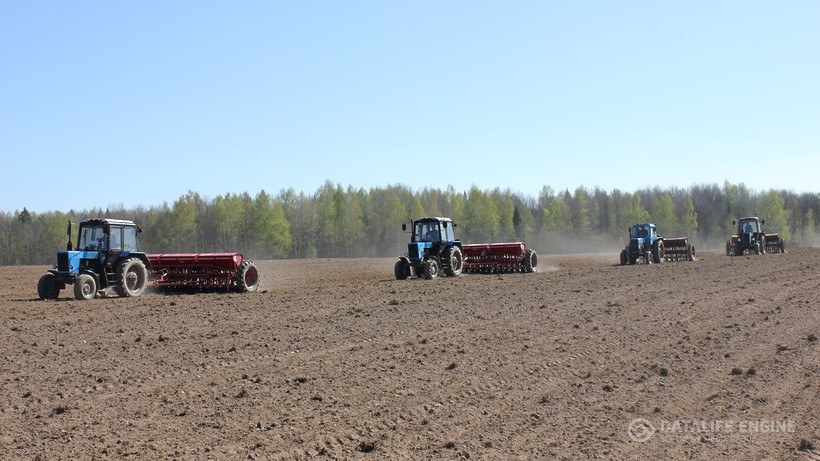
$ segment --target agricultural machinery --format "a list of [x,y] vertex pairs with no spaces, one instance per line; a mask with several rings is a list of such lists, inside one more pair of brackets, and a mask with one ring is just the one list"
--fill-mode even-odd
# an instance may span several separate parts
[[[420,219],[412,222],[411,241],[408,245],[408,252],[396,262],[394,269],[396,279],[403,280],[413,275],[426,279],[432,279],[442,273],[448,276],[457,276],[461,274],[463,266],[462,244],[455,236],[455,229],[456,225],[451,219],[434,217]],[[407,223],[401,225],[403,231],[407,232]]]
[[763,232],[763,226],[766,220],[761,220],[756,217],[745,217],[731,223],[737,226],[737,233],[731,236],[726,243],[726,255],[730,255],[740,256],[747,252],[756,254],[773,253],[785,253],[785,244],[783,239],[777,234],[767,234]]
[[136,297],[141,295],[147,287],[213,289],[218,288],[231,289],[242,292],[255,291],[258,286],[258,273],[254,263],[246,260],[238,253],[194,254],[146,254],[138,250],[138,235],[142,230],[131,221],[93,218],[80,222],[76,251],[72,248],[71,235],[71,222],[67,226],[68,240],[66,251],[57,251],[57,265],[40,278],[37,289],[40,299],[57,299],[62,289],[72,284],[75,298],[81,300],[94,298],[98,293],[105,295],[111,290],[122,297]]
[[629,230],[630,241],[620,255],[620,265],[635,264],[640,257],[646,264],[655,263],[661,263],[665,261],[693,261],[695,257],[695,248],[686,237],[665,238],[658,235],[654,224],[647,223],[633,225]]
[[[448,218],[435,217],[420,219],[412,222],[411,241],[408,245],[408,252],[397,261],[394,268],[396,279],[402,280],[412,276],[427,279],[431,279],[442,273],[448,276],[459,276],[462,272],[475,273],[533,272],[538,264],[536,251],[527,248],[523,242],[478,244],[462,244],[455,236],[455,227],[458,225]],[[402,231],[408,231],[407,224],[402,224]]]

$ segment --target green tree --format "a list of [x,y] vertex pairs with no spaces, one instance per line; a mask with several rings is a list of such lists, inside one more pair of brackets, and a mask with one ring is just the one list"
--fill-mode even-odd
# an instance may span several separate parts
[[552,199],[544,210],[542,219],[544,231],[548,234],[555,233],[569,234],[572,228],[572,213],[569,207],[563,198],[557,197]]
[[263,189],[254,199],[250,220],[252,224],[251,230],[253,235],[252,253],[268,258],[278,258],[288,255],[292,244],[290,229],[290,225],[286,218],[282,204],[273,200]]
[[779,233],[781,237],[787,241],[791,239],[791,230],[788,224],[788,214],[784,207],[784,200],[783,195],[779,192],[774,190],[770,190],[759,198],[756,210],[758,216],[766,222],[764,230],[769,233],[775,232]]
[[671,195],[667,193],[655,198],[653,204],[651,220],[656,224],[659,234],[663,236],[671,237],[679,234],[681,226],[679,225],[679,221],[676,216],[675,205]]

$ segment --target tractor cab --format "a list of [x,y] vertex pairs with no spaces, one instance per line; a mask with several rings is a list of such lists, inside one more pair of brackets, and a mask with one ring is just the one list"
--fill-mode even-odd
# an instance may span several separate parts
[[422,220],[418,220],[414,222],[414,230],[412,235],[411,242],[438,243],[442,241],[447,242],[452,242],[456,240],[454,230],[455,224],[450,220],[446,218],[427,218]]
[[80,223],[80,230],[78,234],[78,242],[77,246],[78,250],[108,252],[109,250],[118,252],[123,251],[133,252],[138,250],[137,235],[142,230],[131,221],[108,219],[90,219]]
[[656,228],[654,224],[634,224],[630,230],[630,239],[644,239],[653,240],[656,236]]

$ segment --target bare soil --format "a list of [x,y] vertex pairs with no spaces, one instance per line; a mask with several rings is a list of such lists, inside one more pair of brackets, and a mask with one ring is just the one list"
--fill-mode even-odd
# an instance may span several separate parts
[[258,293],[159,294],[76,302],[68,289],[58,301],[37,301],[35,284],[47,267],[0,267],[0,459],[399,459],[685,459],[820,459],[820,341],[820,249],[793,249],[787,254],[735,257],[705,252],[698,261],[617,267],[618,254],[541,256],[539,273],[395,281],[392,259],[257,261],[262,282]]

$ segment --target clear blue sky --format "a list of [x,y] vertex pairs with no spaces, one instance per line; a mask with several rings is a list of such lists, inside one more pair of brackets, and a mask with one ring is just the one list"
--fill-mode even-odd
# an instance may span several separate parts
[[729,181],[760,190],[772,188],[817,192],[820,167],[820,1],[629,2],[595,1],[295,1],[196,1],[87,2],[7,1],[0,6],[0,85],[0,211],[46,211],[170,203],[191,189],[209,198],[229,192],[273,193],[288,187],[311,194],[326,181],[367,188],[401,183],[413,188],[507,189],[535,196],[545,184],[559,190],[580,186],[627,190]]

